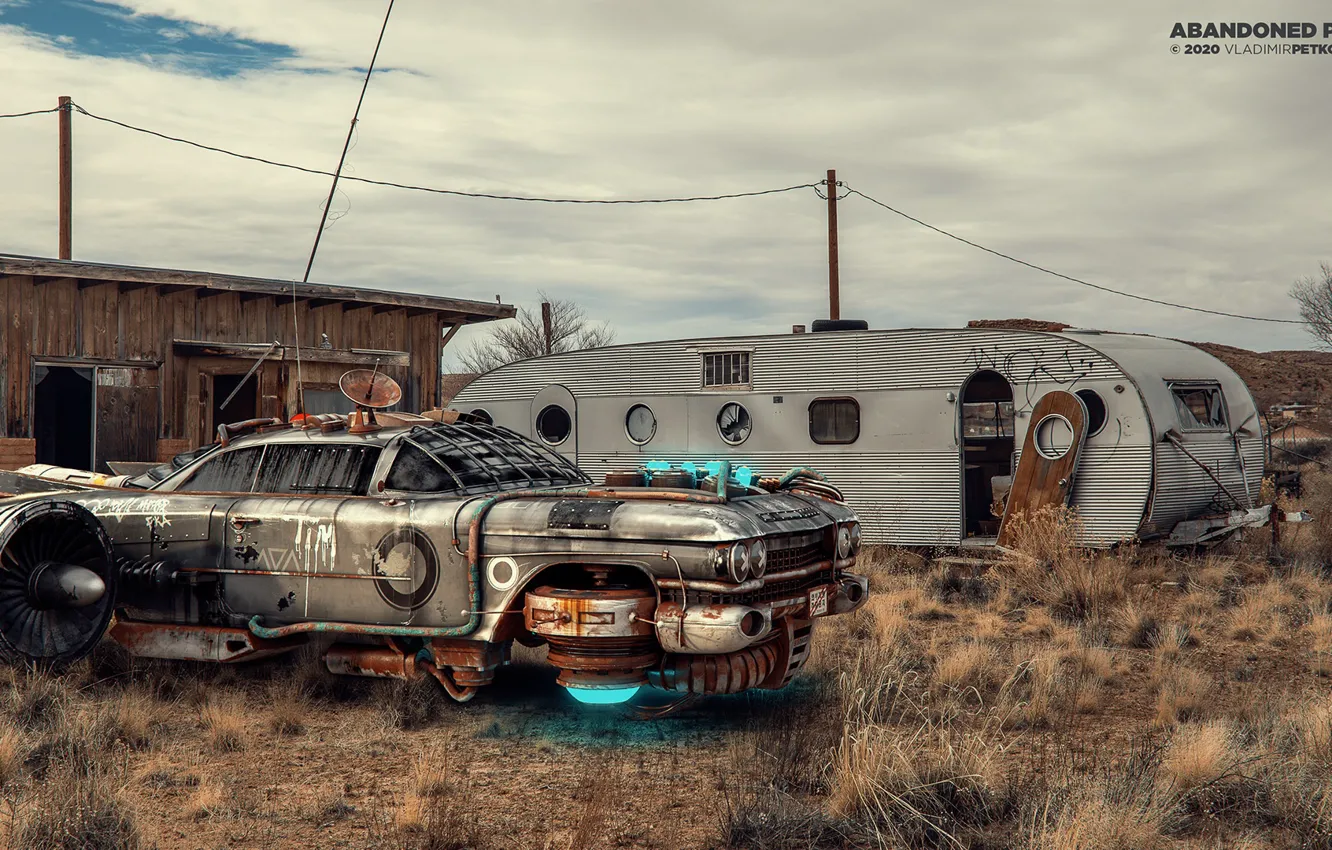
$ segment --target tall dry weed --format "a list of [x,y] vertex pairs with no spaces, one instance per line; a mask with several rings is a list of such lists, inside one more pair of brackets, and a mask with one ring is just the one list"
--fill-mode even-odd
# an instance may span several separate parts
[[1074,510],[1046,507],[1030,515],[1019,515],[1013,519],[1014,545],[986,576],[994,584],[997,597],[1009,596],[1048,607],[1056,615],[1066,620],[1079,621],[1099,616],[1124,598],[1128,574],[1126,566],[1115,557],[1097,556],[1079,546],[1083,525]]

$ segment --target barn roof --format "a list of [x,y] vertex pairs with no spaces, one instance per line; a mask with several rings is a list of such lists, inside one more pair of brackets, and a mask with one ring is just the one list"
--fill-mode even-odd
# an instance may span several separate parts
[[411,314],[431,312],[440,314],[445,321],[455,324],[467,324],[513,317],[517,311],[513,305],[420,294],[368,289],[348,286],[181,270],[77,261],[0,253],[0,275],[30,275],[38,280],[65,279],[120,283],[121,291],[155,285],[169,291],[189,289],[238,292],[256,297],[294,297],[311,301],[315,307],[335,303],[370,305],[387,309],[405,308]]

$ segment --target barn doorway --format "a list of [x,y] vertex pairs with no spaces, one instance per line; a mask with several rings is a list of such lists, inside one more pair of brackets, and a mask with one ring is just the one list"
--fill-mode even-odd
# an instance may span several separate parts
[[1000,373],[984,369],[971,375],[963,386],[959,407],[963,473],[963,538],[996,538],[1003,510],[993,511],[997,488],[1005,496],[1012,474],[1012,459],[1015,448],[1013,394],[1012,386]]
[[93,368],[37,365],[34,369],[34,404],[33,427],[35,442],[35,460],[40,463],[85,470],[92,470],[94,406]]

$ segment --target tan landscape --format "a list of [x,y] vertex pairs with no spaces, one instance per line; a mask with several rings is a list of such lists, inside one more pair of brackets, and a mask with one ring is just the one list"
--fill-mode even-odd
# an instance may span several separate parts
[[[1050,514],[1027,522],[1020,547],[986,570],[917,552],[872,548],[861,558],[875,593],[862,612],[822,622],[808,673],[785,691],[710,698],[660,720],[634,720],[621,708],[577,705],[562,692],[536,652],[524,650],[472,704],[455,705],[433,686],[334,677],[319,670],[314,653],[234,667],[131,661],[109,643],[62,677],[9,671],[4,682],[0,761],[3,830],[12,848],[571,848],[596,847],[687,848],[1282,848],[1332,846],[1332,584],[1323,567],[1332,552],[1332,522],[1287,527],[1278,553],[1266,528],[1205,555],[1172,555],[1150,544],[1094,553],[1071,546],[1077,518]],[[1310,473],[1303,507],[1332,518],[1332,479]]]

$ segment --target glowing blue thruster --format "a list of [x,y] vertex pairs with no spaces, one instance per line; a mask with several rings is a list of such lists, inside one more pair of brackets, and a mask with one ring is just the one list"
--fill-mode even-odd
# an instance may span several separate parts
[[626,702],[632,698],[639,690],[638,686],[600,689],[570,687],[565,689],[578,701],[585,704],[599,705],[618,704]]
[[748,487],[753,481],[755,477],[752,470],[746,466],[742,466],[735,470],[732,477],[743,487]]

